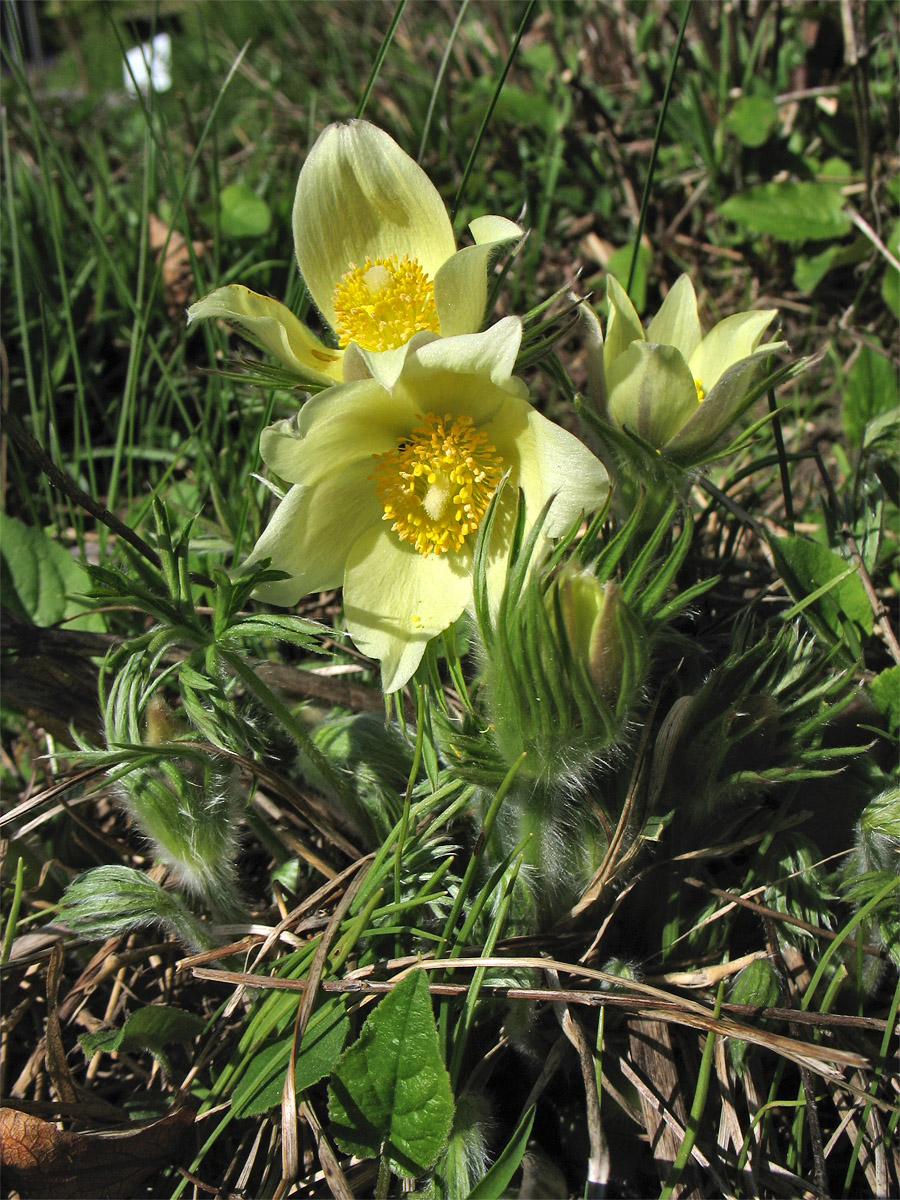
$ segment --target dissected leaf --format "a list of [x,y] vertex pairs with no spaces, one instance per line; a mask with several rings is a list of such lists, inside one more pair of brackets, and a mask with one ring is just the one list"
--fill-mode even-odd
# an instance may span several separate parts
[[7,1108],[0,1110],[0,1143],[5,1187],[14,1189],[24,1196],[52,1200],[61,1196],[71,1200],[102,1200],[134,1195],[142,1182],[179,1158],[184,1140],[195,1118],[191,1108],[183,1107],[142,1128],[105,1132],[72,1132],[59,1130],[55,1125],[30,1114]]
[[800,181],[768,182],[729,198],[719,208],[720,215],[743,226],[752,233],[769,234],[781,241],[825,240],[844,236],[851,227],[851,222],[843,207],[843,197],[839,186],[822,182]]
[[448,1141],[453,1115],[453,1100],[448,1073],[442,1060],[424,971],[417,970],[404,977],[380,1003],[364,1024],[359,1039],[344,1052],[333,1074],[329,1088],[329,1111],[338,1144],[348,1153],[372,1159],[382,1154],[391,1170],[400,1175],[415,1176],[432,1165]]

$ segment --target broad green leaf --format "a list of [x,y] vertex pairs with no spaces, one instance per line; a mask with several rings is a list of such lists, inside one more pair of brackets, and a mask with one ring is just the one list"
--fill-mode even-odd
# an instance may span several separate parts
[[329,1111],[337,1142],[345,1152],[364,1158],[375,1158],[382,1154],[393,1173],[415,1177],[434,1163],[448,1140],[453,1118],[453,1101],[448,1073],[441,1058],[425,973],[417,969],[401,980],[366,1020],[358,1040],[342,1054],[329,1085]]
[[895,665],[880,672],[869,684],[869,692],[878,710],[887,720],[889,732],[896,737],[900,732],[900,666]]
[[[349,1030],[349,1022],[342,1004],[335,1000],[329,1000],[312,1015],[297,1053],[295,1065],[295,1086],[298,1093],[310,1087],[332,1071],[344,1046]],[[232,1101],[235,1116],[240,1117],[257,1115],[280,1103],[293,1037],[291,1034],[255,1052],[250,1066],[234,1090]]]
[[897,319],[900,319],[900,273],[894,267],[888,267],[882,283],[881,293],[882,297]]
[[861,237],[848,245],[833,242],[817,255],[797,255],[794,262],[793,280],[796,287],[803,292],[812,292],[825,275],[835,267],[853,265],[864,260],[870,252],[870,246],[866,239]]
[[[647,279],[652,257],[649,248],[642,244],[639,248],[633,281],[630,293],[630,298],[637,312],[644,311],[646,304]],[[607,271],[618,279],[623,288],[627,285],[633,253],[633,242],[616,250],[609,259],[606,266]]]
[[769,234],[781,241],[823,240],[841,237],[851,229],[851,222],[843,207],[843,197],[839,187],[828,183],[783,181],[766,183],[729,198],[719,208],[720,215],[741,224],[752,233]]
[[767,141],[778,121],[778,109],[773,100],[767,96],[752,95],[739,98],[725,120],[726,127],[737,136],[743,145],[750,147],[759,147]]
[[508,1144],[489,1170],[470,1192],[467,1200],[500,1200],[521,1162],[526,1150],[535,1115],[535,1109],[532,1105],[523,1115]]
[[[881,291],[882,297],[896,318],[900,319],[900,272],[894,267],[889,264],[882,282]],[[895,221],[890,233],[885,242],[895,257],[900,256],[900,221]]]
[[[77,613],[83,613],[83,607],[67,598],[67,594],[76,594],[88,590],[89,578],[77,560],[59,543],[50,538],[42,529],[26,525],[16,519],[0,513],[0,585],[4,604],[22,618],[29,619],[39,626],[49,626]],[[85,614],[69,622],[69,628],[103,629],[102,621],[97,615]]]
[[267,203],[247,186],[240,184],[231,184],[222,189],[220,196],[220,228],[225,235],[233,237],[259,237],[268,232],[271,224],[271,211]]
[[150,1052],[167,1068],[165,1047],[172,1044],[192,1042],[205,1028],[206,1020],[198,1015],[175,1007],[164,1005],[153,1005],[138,1010],[130,1015],[121,1029],[81,1035],[78,1040],[86,1055],[90,1056],[98,1051]]
[[859,577],[845,559],[822,545],[801,536],[773,538],[769,540],[777,568],[791,596],[808,616],[839,641],[845,634],[843,617],[868,635],[873,631],[873,616],[871,607]]
[[900,391],[895,371],[890,358],[868,345],[863,345],[853,365],[845,378],[843,416],[844,429],[849,443],[858,446],[862,444],[867,425],[876,417],[895,409],[900,401]]

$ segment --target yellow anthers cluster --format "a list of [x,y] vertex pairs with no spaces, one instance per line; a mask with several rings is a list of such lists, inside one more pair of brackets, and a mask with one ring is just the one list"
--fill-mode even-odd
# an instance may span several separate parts
[[339,343],[343,347],[352,341],[367,351],[386,351],[403,345],[416,333],[423,330],[439,333],[440,327],[435,305],[433,284],[416,259],[394,254],[387,257],[366,258],[363,266],[352,266],[336,285],[333,300]]
[[503,471],[502,461],[484,433],[476,429],[471,417],[446,415],[442,418],[430,412],[423,423],[391,451],[375,456],[379,463],[372,477],[376,482],[376,493],[384,513],[383,519],[392,521],[392,530],[424,556],[460,550],[468,536],[478,529]]
[[702,402],[706,396],[706,392],[702,385],[701,380],[695,377],[694,378],[694,382],[697,394],[698,401]]

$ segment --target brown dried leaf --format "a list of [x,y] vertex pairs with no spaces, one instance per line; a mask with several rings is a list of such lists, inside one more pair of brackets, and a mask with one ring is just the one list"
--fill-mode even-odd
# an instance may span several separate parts
[[17,1190],[26,1200],[66,1196],[70,1200],[114,1200],[133,1195],[141,1182],[178,1158],[183,1142],[194,1120],[194,1111],[183,1106],[154,1123],[136,1129],[76,1133],[60,1130],[53,1124],[27,1113],[8,1108],[0,1109],[0,1158],[5,1174],[5,1188]]
[[[190,254],[185,237],[176,230],[172,230],[152,212],[148,220],[149,245],[161,263],[167,310],[172,317],[180,315],[193,297],[195,287]],[[200,257],[204,252],[204,242],[194,241],[192,247],[195,256]]]

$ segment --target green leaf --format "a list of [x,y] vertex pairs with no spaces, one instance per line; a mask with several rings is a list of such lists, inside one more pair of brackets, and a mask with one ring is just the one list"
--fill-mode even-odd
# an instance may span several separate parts
[[333,1074],[329,1088],[329,1111],[337,1142],[345,1152],[364,1158],[375,1158],[382,1154],[391,1170],[398,1175],[416,1176],[433,1164],[448,1141],[453,1115],[453,1102],[448,1073],[442,1060],[424,971],[417,970],[404,977],[378,1005],[363,1026],[359,1039],[344,1052]]
[[267,203],[247,186],[239,184],[231,184],[222,189],[220,196],[220,226],[224,235],[234,237],[259,237],[268,232],[271,224],[271,211]]
[[[332,1071],[344,1046],[349,1030],[349,1022],[342,1003],[330,999],[312,1015],[297,1053],[295,1064],[295,1086],[298,1093],[310,1087]],[[232,1105],[236,1118],[257,1115],[280,1103],[293,1039],[292,1034],[255,1052],[250,1066],[233,1091]]]
[[470,1191],[467,1200],[500,1200],[521,1162],[525,1152],[535,1116],[535,1109],[533,1104],[523,1115],[509,1142],[499,1157],[485,1175]]
[[798,289],[805,292],[812,292],[828,272],[836,267],[854,265],[864,260],[869,252],[869,244],[865,238],[860,237],[848,245],[833,243],[816,255],[797,255],[794,262],[793,281]]
[[766,183],[729,198],[719,208],[720,215],[743,226],[752,233],[769,234],[781,241],[824,240],[844,236],[851,227],[851,222],[843,207],[843,198],[840,187],[826,183],[785,181]]
[[[629,297],[638,313],[644,311],[646,302],[647,279],[652,257],[649,248],[643,244],[639,247],[634,276]],[[606,265],[607,271],[618,279],[624,289],[627,285],[634,248],[633,242],[614,251]]]
[[881,295],[885,302],[896,318],[900,320],[900,272],[889,265],[882,282]]
[[890,358],[868,345],[863,345],[853,365],[845,378],[844,389],[843,424],[848,441],[857,447],[863,443],[866,428],[873,419],[896,408],[900,400],[897,378]]
[[79,1042],[86,1055],[90,1056],[99,1051],[111,1052],[121,1050],[125,1052],[150,1051],[168,1071],[168,1062],[164,1047],[177,1043],[190,1043],[204,1030],[207,1021],[198,1015],[175,1007],[163,1005],[153,1005],[138,1010],[129,1016],[121,1029],[80,1035]]
[[895,665],[880,672],[869,684],[869,692],[878,710],[887,721],[889,732],[896,737],[900,732],[900,665]]
[[750,95],[739,98],[725,120],[726,127],[737,136],[743,145],[750,147],[762,146],[768,139],[778,122],[778,108],[771,98],[759,95]]
[[872,632],[873,624],[872,610],[860,579],[844,558],[825,547],[803,537],[769,538],[776,566],[791,596],[810,619],[837,641],[845,636],[844,618],[868,635]]
[[[87,591],[89,579],[79,562],[58,542],[52,539],[40,528],[28,526],[0,512],[0,585],[4,604],[19,616],[41,626],[53,625],[74,614],[83,612],[83,607],[67,598],[67,594]],[[102,620],[95,614],[86,614],[68,623],[69,628],[102,630]]]

